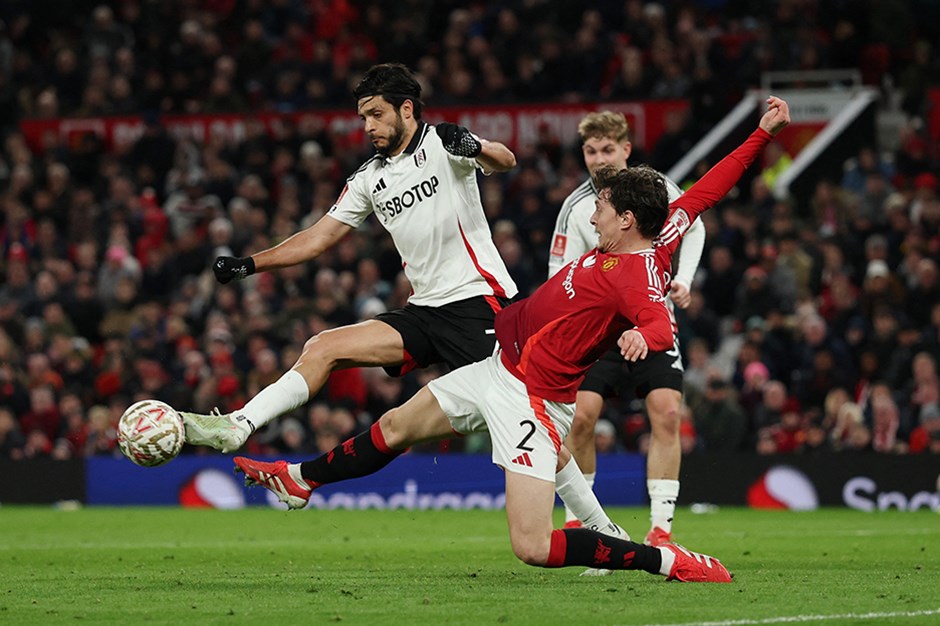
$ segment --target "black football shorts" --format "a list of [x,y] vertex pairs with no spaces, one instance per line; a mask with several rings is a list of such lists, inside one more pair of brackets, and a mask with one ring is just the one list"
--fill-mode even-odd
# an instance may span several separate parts
[[675,389],[681,393],[683,388],[683,369],[677,338],[673,348],[669,351],[649,353],[645,359],[632,363],[625,360],[616,346],[607,352],[591,367],[578,391],[592,391],[607,399],[615,395],[622,397],[631,392],[638,398],[645,398],[651,390],[662,388]]
[[383,368],[391,376],[401,376],[415,368],[421,368],[440,363],[452,370],[468,364],[480,361],[492,355],[496,344],[494,321],[496,312],[509,305],[509,300],[490,296],[478,296],[437,307],[424,306],[408,304],[402,308],[379,314],[374,318],[393,327],[402,336],[405,352],[405,361],[402,365]]

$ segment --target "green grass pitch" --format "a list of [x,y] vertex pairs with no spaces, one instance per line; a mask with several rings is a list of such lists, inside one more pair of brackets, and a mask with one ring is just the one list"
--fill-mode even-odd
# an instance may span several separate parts
[[[940,515],[928,511],[865,513],[839,509],[805,513],[729,509],[698,516],[683,507],[677,512],[676,539],[693,549],[719,556],[736,575],[731,585],[665,583],[662,578],[641,572],[619,572],[604,578],[579,577],[582,568],[547,570],[525,566],[511,555],[503,511],[281,511],[258,508],[236,511],[192,510],[172,508],[88,508],[74,511],[8,506],[0,508],[0,623],[9,624],[488,624],[763,624],[786,623],[859,624],[940,624]],[[647,530],[646,509],[612,509],[611,514],[638,538]]]

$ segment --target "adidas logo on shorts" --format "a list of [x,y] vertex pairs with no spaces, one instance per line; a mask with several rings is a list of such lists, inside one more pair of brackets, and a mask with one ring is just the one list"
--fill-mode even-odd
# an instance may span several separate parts
[[512,463],[522,465],[529,467],[533,466],[532,462],[527,452],[526,452],[511,461]]

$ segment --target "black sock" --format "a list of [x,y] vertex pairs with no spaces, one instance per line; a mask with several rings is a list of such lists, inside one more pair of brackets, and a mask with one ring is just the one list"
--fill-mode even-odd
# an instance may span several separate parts
[[610,537],[589,529],[574,529],[554,530],[552,534],[550,553],[546,567],[559,567],[579,565],[603,569],[641,569],[653,574],[659,574],[662,564],[662,556],[659,549],[630,541]]
[[313,487],[368,475],[378,471],[405,451],[388,448],[377,421],[370,430],[346,441],[327,453],[311,461],[301,463],[301,474]]

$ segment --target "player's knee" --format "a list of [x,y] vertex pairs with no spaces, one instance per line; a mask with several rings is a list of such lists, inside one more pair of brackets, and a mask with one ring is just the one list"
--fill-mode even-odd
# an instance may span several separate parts
[[393,449],[400,449],[408,447],[407,435],[398,416],[399,408],[393,408],[382,415],[379,421],[379,426],[386,444]]
[[338,357],[337,350],[339,346],[339,342],[333,340],[331,331],[324,331],[312,337],[307,340],[304,345],[302,355],[302,359],[307,360],[316,360],[331,364],[335,363]]
[[653,402],[648,402],[648,410],[651,426],[653,436],[673,437],[678,435],[681,419],[680,404],[680,400],[671,398],[660,398]]
[[528,565],[539,566],[544,566],[548,561],[550,546],[550,542],[544,538],[530,535],[524,535],[520,537],[512,537],[512,548],[514,553],[517,558]]
[[576,447],[594,440],[594,430],[598,418],[582,412],[576,411],[569,436]]

